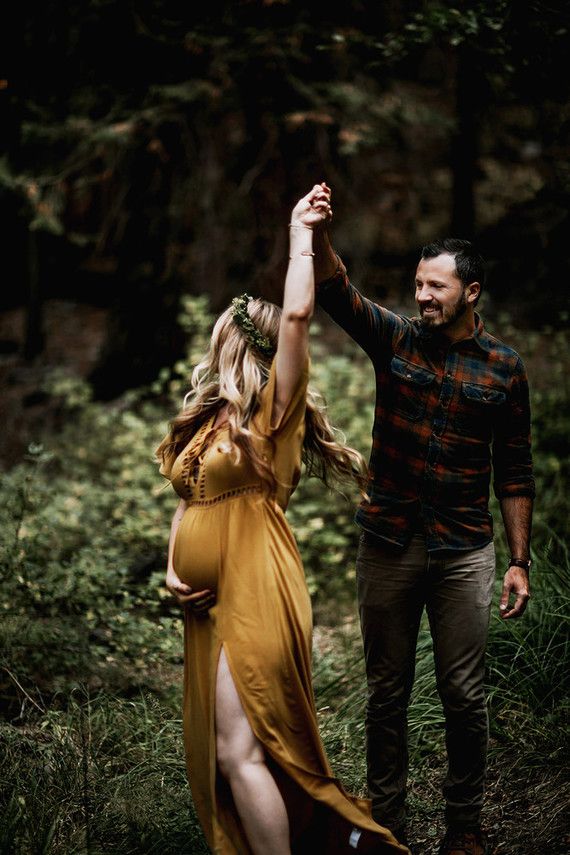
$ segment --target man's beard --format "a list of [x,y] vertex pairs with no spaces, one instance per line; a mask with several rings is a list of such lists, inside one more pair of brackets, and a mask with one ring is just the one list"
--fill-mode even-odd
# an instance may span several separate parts
[[422,309],[420,307],[421,323],[425,330],[439,331],[444,330],[453,324],[463,316],[468,308],[468,304],[465,292],[463,292],[456,303],[456,304],[450,307],[444,308],[437,302],[432,304],[436,309],[436,313],[425,316]]

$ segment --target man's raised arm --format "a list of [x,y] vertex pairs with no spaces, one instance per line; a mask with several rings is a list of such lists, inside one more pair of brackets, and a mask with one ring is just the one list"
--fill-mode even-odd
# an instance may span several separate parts
[[362,295],[349,281],[345,266],[332,247],[326,225],[322,225],[314,234],[314,252],[316,299],[319,304],[341,328],[345,330],[370,357],[374,358],[384,348],[390,348],[394,339],[401,330],[405,323],[404,319],[382,307]]

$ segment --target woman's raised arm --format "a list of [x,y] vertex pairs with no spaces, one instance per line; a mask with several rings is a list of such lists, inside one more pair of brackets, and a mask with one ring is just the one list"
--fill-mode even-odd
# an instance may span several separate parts
[[314,311],[314,267],[313,232],[332,216],[330,203],[331,191],[324,182],[314,186],[310,192],[298,202],[293,210],[289,227],[289,262],[285,282],[282,315],[276,357],[276,386],[272,417],[272,424],[276,424],[292,398],[305,364],[308,350],[309,325]]

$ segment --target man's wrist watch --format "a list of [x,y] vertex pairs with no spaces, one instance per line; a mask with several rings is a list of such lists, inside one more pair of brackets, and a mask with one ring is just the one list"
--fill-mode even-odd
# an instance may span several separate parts
[[528,573],[530,569],[532,563],[532,559],[523,559],[514,557],[510,557],[509,562],[509,566],[517,566],[523,569]]

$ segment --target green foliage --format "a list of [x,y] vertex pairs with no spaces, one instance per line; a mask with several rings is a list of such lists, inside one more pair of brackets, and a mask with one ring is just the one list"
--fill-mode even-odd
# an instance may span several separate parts
[[[169,521],[177,501],[168,484],[164,490],[151,455],[187,389],[189,370],[206,350],[212,318],[206,299],[187,298],[181,310],[181,323],[192,335],[191,352],[173,370],[165,369],[154,387],[129,393],[111,404],[93,403],[86,388],[63,374],[53,374],[45,382],[60,404],[63,429],[43,437],[3,479],[1,487],[0,689],[9,718],[0,727],[1,851],[81,853],[88,834],[92,851],[205,852],[190,805],[184,776],[181,727],[182,625],[180,612],[163,586]],[[570,572],[567,549],[568,439],[568,341],[565,333],[526,337],[521,350],[531,378],[538,501],[534,542],[533,597],[524,620],[512,624],[493,617],[490,636],[488,689],[495,754],[508,757],[514,746],[530,769],[546,757],[554,770],[559,769],[564,742],[564,719],[568,702],[568,638],[564,630],[568,617]],[[335,769],[350,790],[364,792],[364,714],[366,695],[361,645],[355,616],[354,593],[356,530],[353,520],[356,493],[327,492],[317,480],[303,478],[287,512],[298,541],[314,603],[316,620],[315,685],[321,730]],[[370,443],[374,380],[369,361],[349,343],[331,354],[316,326],[312,338],[312,385],[327,396],[330,418],[345,434],[348,442],[367,455]],[[442,714],[434,683],[429,632],[423,625],[418,646],[416,676],[409,721],[412,758],[418,775],[442,748]],[[496,525],[499,573],[507,555],[501,525]],[[502,318],[504,338],[518,340]]]
[[[565,726],[570,695],[570,677],[568,673],[570,646],[567,629],[570,610],[570,563],[559,569],[544,558],[533,575],[533,599],[523,620],[518,622],[503,621],[493,610],[489,637],[487,687],[495,751],[511,751],[513,746],[562,755],[566,742]],[[354,617],[333,631],[329,628],[317,628],[316,639],[317,659],[314,674],[316,693],[323,716],[322,729],[324,737],[334,756],[341,754],[339,762],[349,767],[354,759],[333,748],[346,728],[350,732],[352,747],[363,744],[366,695],[363,657],[359,633]],[[432,644],[427,621],[424,617],[420,631],[416,659],[416,675],[409,712],[409,736],[412,759],[417,762],[443,746],[443,716],[433,673]],[[501,577],[499,564],[495,603],[500,593]]]
[[25,682],[54,689],[68,687],[69,681],[84,680],[124,686],[152,679],[152,667],[167,662],[180,662],[180,614],[169,605],[160,570],[163,565],[166,494],[157,494],[157,475],[150,461],[151,451],[161,436],[160,417],[152,406],[141,405],[139,411],[88,404],[74,414],[74,421],[54,440],[48,453],[39,445],[4,478],[1,516],[4,559],[2,570],[2,661]]
[[0,787],[3,816],[0,826],[0,851],[9,855],[22,853],[64,855],[115,851],[172,855],[199,855],[208,853],[191,802],[185,774],[179,711],[150,694],[141,693],[130,700],[101,693],[92,698],[76,691],[61,708],[57,703],[22,729],[0,724]]
[[508,15],[508,5],[506,1],[489,3],[485,0],[480,0],[464,8],[458,9],[455,4],[437,3],[427,3],[425,9],[412,15],[410,20],[399,31],[388,34],[385,40],[375,45],[381,52],[385,59],[391,61],[404,58],[413,47],[429,44],[434,40],[442,40],[454,47],[476,40],[479,47],[492,33],[492,45],[495,52],[505,53],[508,45],[501,37]]
[[[0,536],[3,544],[2,650],[21,680],[62,689],[68,679],[120,680],[128,684],[146,680],[149,666],[164,661],[179,662],[181,622],[164,589],[162,580],[169,520],[175,498],[168,486],[159,484],[151,452],[166,431],[168,419],[181,404],[191,367],[206,350],[212,317],[204,298],[185,298],[180,322],[192,335],[191,353],[171,370],[165,370],[149,392],[130,393],[109,406],[90,401],[87,389],[64,375],[53,375],[46,381],[50,391],[58,396],[66,426],[57,436],[45,437],[45,444],[30,447],[28,455],[3,478]],[[568,338],[561,332],[527,342],[533,401],[533,423],[538,494],[535,530],[535,556],[559,567],[567,556],[564,545],[568,531],[567,499],[569,455],[567,422],[568,376],[564,369]],[[299,544],[318,620],[326,622],[352,601],[357,530],[353,522],[356,490],[327,492],[317,480],[303,478],[287,512]],[[373,409],[373,374],[369,361],[350,344],[330,356],[321,342],[321,331],[315,327],[312,338],[312,386],[326,394],[329,414],[351,445],[368,455]],[[506,554],[501,524],[497,526],[499,560]],[[42,660],[41,649],[50,651],[47,663]],[[555,371],[557,383],[548,382]]]
[[[355,488],[343,487],[327,494],[319,480],[304,478],[292,498],[288,511],[288,516],[296,536],[307,573],[309,588],[313,595],[319,616],[338,614],[338,606],[351,597],[355,575],[355,559],[358,533],[353,521],[355,503],[359,498]],[[316,391],[326,396],[327,409],[332,422],[347,442],[368,457],[374,404],[371,391],[374,387],[373,371],[370,362],[363,354],[351,352],[326,355],[319,339],[319,327],[314,327],[311,344],[312,362],[311,384]]]
[[[516,72],[525,71],[534,80],[537,99],[551,96],[558,72],[564,68],[568,21],[560,2],[535,2],[520,15],[514,3],[480,0],[459,4],[452,0],[388,4],[335,4],[325,10],[293,2],[222,4],[216,14],[190,8],[173,11],[170,4],[150,3],[145,10],[110,1],[96,4],[72,4],[63,19],[56,3],[44,3],[45,20],[28,10],[23,15],[22,63],[52,67],[58,43],[66,44],[66,61],[72,86],[44,91],[39,80],[28,91],[10,87],[13,111],[22,132],[13,134],[10,156],[0,162],[0,185],[26,199],[26,220],[34,228],[93,244],[102,239],[111,249],[117,222],[127,215],[133,176],[128,164],[146,150],[158,155],[162,164],[175,161],[178,174],[166,204],[174,214],[182,182],[186,197],[197,187],[227,204],[236,173],[248,184],[265,171],[266,160],[278,158],[294,166],[300,153],[290,131],[306,125],[316,142],[324,130],[330,145],[349,158],[387,138],[401,120],[413,122],[414,110],[380,111],[398,73],[398,83],[409,79],[410,67],[435,45],[446,53],[450,84],[454,75],[453,51],[467,47],[485,58],[480,78],[491,77],[507,96],[526,102],[534,97],[524,76],[515,91]],[[135,57],[136,69],[130,86],[111,86],[109,82],[121,74],[125,55]],[[92,213],[87,233],[82,216],[74,225],[68,209],[81,197]],[[217,160],[231,180],[204,182],[203,165]],[[107,210],[99,210],[98,188],[111,176],[116,190]],[[441,131],[440,122],[455,123],[443,104],[432,114],[431,131]],[[258,133],[261,144],[251,146],[262,156],[244,164],[244,151]],[[56,27],[59,39],[45,40],[45,21]],[[419,109],[414,122],[419,133],[429,112]],[[202,199],[197,206],[197,229],[208,203]],[[183,140],[179,151],[167,130],[176,126],[176,140]],[[104,41],[107,50],[93,53],[92,46]],[[396,130],[391,140],[395,146],[402,145]],[[254,91],[255,110],[246,107]],[[177,241],[177,226],[170,236]]]

